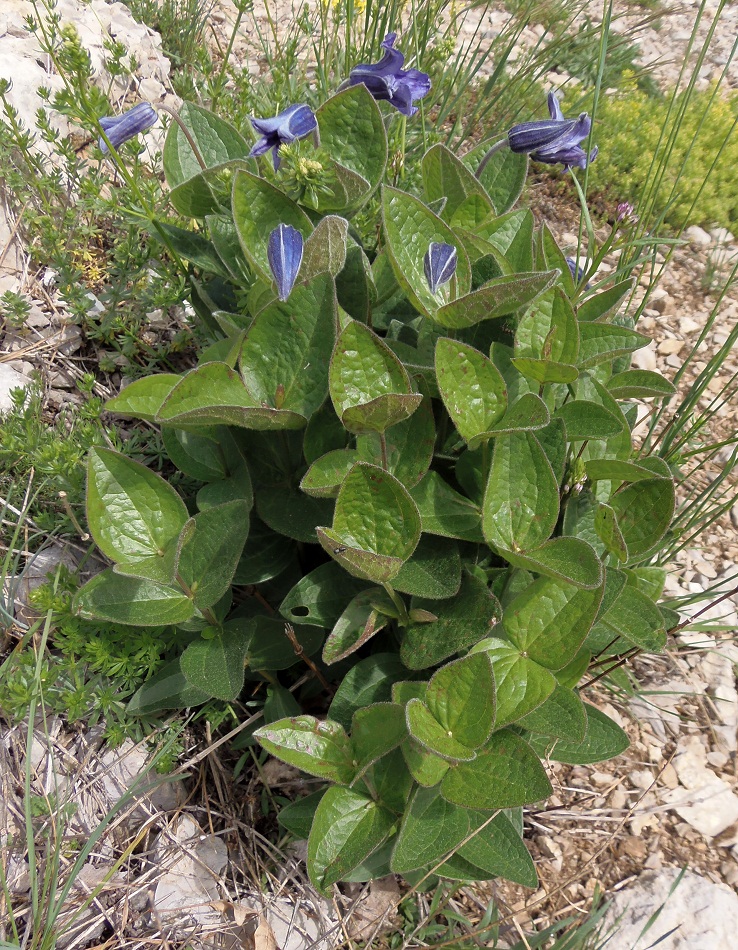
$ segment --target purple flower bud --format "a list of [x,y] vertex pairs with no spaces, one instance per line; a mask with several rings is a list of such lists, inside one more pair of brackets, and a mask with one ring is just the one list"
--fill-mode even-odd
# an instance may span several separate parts
[[628,202],[622,202],[617,205],[617,213],[616,220],[619,222],[631,217],[633,215],[634,209],[633,205]]
[[430,91],[431,85],[430,76],[416,69],[403,70],[404,55],[394,48],[397,33],[386,34],[381,46],[385,53],[378,64],[360,64],[351,70],[347,84],[351,86],[363,83],[375,99],[387,101],[405,116],[413,116],[418,110],[412,103],[421,99]]
[[[105,133],[112,147],[116,149],[140,133],[145,131],[154,125],[158,118],[158,114],[149,102],[142,102],[119,116],[99,118],[99,123]],[[109,150],[108,146],[104,139],[100,137],[99,145],[103,153],[107,154]]]
[[255,144],[249,153],[249,157],[255,157],[266,153],[271,149],[273,153],[273,162],[275,171],[279,168],[280,160],[278,152],[281,145],[290,143],[311,133],[317,128],[317,120],[309,106],[302,104],[297,104],[289,107],[273,118],[269,119],[254,118],[250,120],[255,130],[262,136]]
[[456,247],[446,243],[432,242],[424,258],[424,271],[431,293],[435,295],[441,286],[449,281],[456,271],[458,257]]
[[575,166],[583,169],[596,158],[598,150],[595,146],[588,156],[579,144],[591,134],[591,120],[585,112],[576,119],[565,119],[557,99],[553,93],[549,93],[548,100],[549,111],[551,116],[549,120],[521,123],[511,128],[508,133],[508,143],[511,150],[517,153],[528,153],[533,160],[549,164],[563,163],[568,168]]
[[292,226],[280,223],[270,234],[267,247],[267,254],[270,267],[276,283],[278,296],[280,301],[287,301],[297,278],[302,260],[304,243],[302,234]]

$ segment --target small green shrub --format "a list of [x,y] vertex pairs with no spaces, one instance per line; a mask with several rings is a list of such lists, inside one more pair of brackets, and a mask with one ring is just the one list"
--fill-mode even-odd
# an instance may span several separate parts
[[734,94],[715,95],[714,89],[677,94],[671,107],[669,100],[653,98],[626,83],[624,88],[601,99],[598,117],[607,139],[606,152],[590,167],[589,180],[592,186],[606,191],[621,201],[629,200],[638,206],[645,192],[651,205],[650,220],[665,220],[674,230],[690,224],[725,227],[735,232],[738,227],[738,192],[735,187],[734,170],[738,161],[738,137],[735,130],[738,117],[738,97]]

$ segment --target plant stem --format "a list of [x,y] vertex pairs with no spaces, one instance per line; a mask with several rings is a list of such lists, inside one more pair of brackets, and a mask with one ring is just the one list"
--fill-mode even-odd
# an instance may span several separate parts
[[492,145],[482,159],[475,173],[475,177],[479,179],[491,158],[504,147],[508,146],[508,139],[506,137]]
[[381,456],[382,468],[386,471],[388,471],[387,451],[386,440],[386,436],[384,432],[381,432],[379,435],[381,448]]
[[193,137],[177,111],[167,105],[161,103],[156,106],[156,108],[164,111],[170,115],[176,122],[183,133],[195,156],[195,157],[203,171],[207,170],[207,166],[197,145]]

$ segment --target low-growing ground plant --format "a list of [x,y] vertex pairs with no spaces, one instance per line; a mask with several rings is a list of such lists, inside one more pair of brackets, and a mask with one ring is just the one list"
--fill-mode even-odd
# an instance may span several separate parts
[[658,606],[665,573],[648,565],[672,522],[675,500],[672,472],[658,456],[635,455],[631,432],[639,399],[665,399],[674,388],[657,373],[629,369],[631,353],[649,343],[619,306],[633,285],[629,272],[618,272],[607,286],[587,284],[601,259],[622,238],[623,212],[602,248],[590,238],[586,271],[567,259],[545,223],[537,229],[529,209],[515,208],[532,158],[586,167],[590,119],[566,120],[551,98],[551,118],[482,144],[461,159],[438,143],[421,159],[421,195],[388,185],[387,125],[411,120],[430,80],[404,66],[390,34],[381,64],[358,69],[314,112],[298,103],[271,120],[255,119],[256,145],[212,111],[188,102],[168,133],[163,157],[173,208],[197,228],[157,223],[178,258],[189,261],[193,307],[212,339],[193,370],[138,379],[106,405],[112,413],[160,425],[170,461],[200,486],[184,497],[159,475],[108,447],[93,448],[88,462],[87,524],[101,552],[114,564],[79,590],[74,603],[79,616],[119,624],[176,627],[177,655],[133,697],[133,708],[145,714],[249,694],[265,698],[256,738],[269,752],[325,781],[325,787],[281,810],[280,823],[307,842],[309,877],[323,891],[338,881],[367,880],[393,871],[416,883],[434,876],[466,881],[502,876],[534,887],[536,872],[521,837],[521,806],[546,798],[551,788],[542,759],[581,763],[610,758],[628,746],[624,731],[580,694],[606,661],[616,665],[641,650],[659,653],[677,616]]

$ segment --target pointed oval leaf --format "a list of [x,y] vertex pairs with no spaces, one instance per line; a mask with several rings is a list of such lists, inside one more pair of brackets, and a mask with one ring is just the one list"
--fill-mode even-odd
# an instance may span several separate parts
[[540,760],[527,743],[507,729],[495,733],[473,761],[459,764],[450,768],[441,782],[441,793],[446,800],[466,808],[496,809],[513,807],[543,800],[551,793],[551,786]]
[[564,384],[574,382],[578,377],[579,373],[576,367],[569,364],[548,360],[525,357],[514,357],[511,361],[512,365],[526,378],[542,385],[562,383]]
[[329,788],[319,803],[312,825],[308,842],[307,868],[310,879],[314,886],[322,892],[338,881],[342,880],[385,842],[394,828],[396,820],[393,814],[368,797],[350,789],[335,786]]
[[[388,429],[385,436],[385,448],[388,470],[410,490],[420,481],[429,469],[432,459],[435,446],[436,431],[431,400],[425,397],[411,416]],[[357,450],[362,460],[378,464],[382,462],[382,448],[380,436],[375,431],[357,437]]]
[[541,273],[515,273],[494,278],[476,290],[442,306],[433,315],[434,321],[442,326],[453,329],[467,328],[487,320],[499,318],[512,314],[531,303],[552,285],[558,275],[558,271],[548,271]]
[[[245,158],[250,150],[250,145],[238,131],[229,122],[212,112],[190,102],[185,102],[180,106],[179,113],[208,169],[234,159]],[[202,168],[179,124],[171,121],[163,151],[163,165],[168,184],[171,190],[201,172]]]
[[339,618],[347,602],[367,586],[365,582],[357,580],[348,574],[335,562],[331,561],[318,567],[303,577],[289,592],[280,605],[279,609],[282,616],[292,623],[306,624],[320,627],[324,629],[331,629]]
[[213,606],[226,592],[230,587],[249,532],[249,503],[239,499],[201,511],[190,520],[183,535],[183,542],[179,547],[177,559],[177,574],[192,594],[194,606],[201,610]]
[[473,648],[472,653],[485,653],[491,663],[495,682],[497,707],[495,728],[499,728],[521,718],[543,703],[555,688],[556,680],[552,673],[527,657],[525,653],[509,642],[496,638],[489,638],[477,643]]
[[505,559],[516,566],[537,572],[553,578],[565,581],[579,587],[589,589],[599,588],[603,581],[603,566],[593,547],[582,539],[571,537],[558,537],[550,540],[540,547],[524,554],[508,551],[502,552]]
[[520,319],[515,334],[515,356],[556,362],[566,364],[576,364],[579,351],[579,328],[571,303],[560,287],[553,287]]
[[441,797],[438,788],[420,788],[415,790],[404,815],[391,860],[392,871],[401,874],[438,863],[443,856],[450,853],[469,835],[471,813],[452,804]]
[[631,329],[613,324],[599,323],[581,323],[579,327],[580,339],[580,349],[577,364],[580,369],[590,368],[604,362],[608,362],[619,356],[627,355],[635,350],[646,346],[651,342],[650,338]]
[[582,441],[592,439],[608,439],[622,432],[623,428],[621,420],[603,406],[587,400],[577,399],[563,404],[555,413],[554,417],[562,420],[566,428],[567,439],[571,442]]
[[405,628],[400,655],[408,669],[424,669],[434,665],[488,636],[501,617],[501,609],[499,603],[482,580],[464,571],[459,594],[443,602],[415,599],[412,606],[425,608],[436,616],[436,620],[429,623],[414,623]]
[[356,450],[344,449],[337,449],[326,454],[313,462],[300,483],[300,489],[307,494],[316,497],[336,497],[343,481],[350,470],[359,459],[359,454]]
[[410,560],[406,561],[392,583],[393,589],[427,599],[442,599],[453,597],[459,590],[462,578],[462,568],[458,545],[452,540],[423,534]]
[[348,230],[348,220],[337,215],[326,215],[318,224],[305,242],[302,263],[300,270],[300,280],[307,281],[318,274],[328,272],[334,279],[341,272],[346,262]]
[[356,711],[352,720],[351,739],[357,770],[357,779],[378,760],[400,746],[407,736],[405,713],[403,706],[393,703],[378,703],[363,708]]
[[313,226],[307,214],[293,201],[277,188],[259,176],[241,169],[236,171],[233,177],[232,204],[233,218],[244,255],[249,263],[268,284],[272,284],[272,274],[269,264],[267,249],[269,236],[280,224],[293,226],[307,240],[313,230]]
[[304,715],[285,719],[264,726],[255,731],[254,736],[270,754],[312,775],[342,784],[348,784],[353,780],[356,769],[353,763],[353,753],[350,742],[342,726],[331,720],[321,721],[311,716]]
[[[480,175],[480,179],[499,214],[503,214],[514,206],[521,194],[527,176],[528,166],[528,155],[521,153],[514,153],[505,147],[493,154]],[[491,139],[481,144],[462,157],[464,162],[474,173],[487,152],[495,143]]]
[[192,600],[183,593],[181,589],[156,583],[150,580],[122,576],[107,570],[95,576],[78,591],[73,600],[73,609],[75,614],[85,619],[94,619],[134,626],[161,626],[182,623],[191,618],[194,612]]
[[484,217],[495,215],[495,210],[482,184],[466,166],[444,144],[438,143],[428,150],[423,157],[422,164],[423,185],[427,201],[432,202],[446,197],[443,210],[439,213],[443,220],[450,222],[454,214],[467,198],[473,196],[480,200],[485,210]]
[[105,403],[105,410],[126,417],[141,419],[150,422],[154,421],[161,406],[174,387],[179,383],[182,377],[176,374],[158,374],[136,380],[129,385],[117,396]]
[[495,684],[489,657],[482,652],[451,662],[436,672],[430,681],[425,696],[425,703],[434,717],[450,736],[472,749],[476,749],[487,741],[492,730],[495,716]]
[[450,538],[478,542],[483,541],[480,509],[468,499],[450,487],[437,472],[429,471],[410,493],[419,510],[423,532]]
[[395,653],[382,653],[370,655],[352,666],[342,681],[329,708],[330,717],[348,729],[356,710],[373,703],[388,702],[392,700],[392,684],[407,675],[407,671]]
[[506,605],[503,615],[503,626],[511,641],[530,658],[550,670],[558,670],[567,665],[577,653],[593,624],[603,595],[603,587],[593,590],[582,589],[543,576],[536,580],[521,593]]
[[[470,817],[472,827],[480,821],[482,828],[466,842],[460,846],[456,854],[484,872],[485,876],[490,878],[499,877],[521,884],[529,888],[536,888],[538,881],[534,863],[521,837],[505,813],[498,814],[490,821],[488,815],[480,814],[478,819],[473,811]],[[443,876],[443,867],[438,872]]]
[[[441,306],[451,300],[451,287],[455,285],[457,295],[462,296],[470,292],[471,286],[471,269],[468,257],[459,239],[443,220],[432,212],[419,200],[404,192],[385,186],[382,193],[383,218],[388,254],[398,281],[413,305],[422,313],[432,317]],[[449,244],[457,248],[457,267],[453,280],[440,288],[437,294],[432,294],[425,277],[424,258],[432,243]]]
[[214,698],[229,701],[236,699],[243,688],[244,680],[244,661],[251,631],[243,631],[238,637],[232,629],[227,632],[221,629],[211,639],[199,639],[189,644],[180,658],[181,670],[190,685]]
[[656,372],[635,369],[616,374],[610,378],[607,384],[607,389],[614,398],[619,400],[624,399],[664,398],[674,394],[676,390],[672,383]]
[[548,539],[556,524],[559,512],[559,488],[551,466],[539,443],[531,433],[514,433],[497,437],[483,505],[483,532],[488,543],[505,550],[518,551],[536,548]]
[[88,455],[87,518],[90,531],[102,552],[120,565],[121,572],[150,578],[166,584],[173,580],[173,547],[187,519],[187,510],[180,496],[164,479],[141,464],[117,452],[101,447],[93,447]]
[[675,491],[673,482],[663,477],[643,480],[627,486],[614,494],[610,499],[609,503],[615,513],[619,528],[631,559],[638,560],[650,551],[662,538],[671,524],[675,507]]
[[377,594],[387,596],[382,588],[371,588],[356,595],[349,603],[337,621],[325,642],[322,655],[325,663],[329,665],[349,656],[364,645],[368,640],[385,627],[391,618],[379,612],[374,605]]
[[448,338],[440,338],[436,341],[435,354],[435,367],[439,390],[444,403],[460,435],[468,442],[489,430],[502,419],[507,408],[507,391],[502,376],[492,362],[475,348]]
[[577,317],[580,322],[602,321],[606,317],[616,311],[623,298],[633,289],[634,279],[626,279],[603,291],[588,297],[577,307]]
[[653,653],[661,653],[666,645],[666,631],[664,619],[659,609],[647,595],[635,587],[628,584],[623,589],[613,605],[601,618],[601,622],[615,637],[620,636],[641,649]]
[[325,101],[316,111],[322,146],[335,160],[350,171],[366,180],[370,186],[366,193],[367,198],[375,190],[382,178],[386,166],[388,151],[384,122],[380,110],[366,87],[360,84],[342,91]]
[[453,762],[468,761],[474,758],[475,752],[456,739],[445,729],[438,722],[428,708],[421,700],[411,698],[406,707],[406,718],[408,730],[411,736],[427,750],[435,755]]
[[583,741],[587,727],[587,718],[584,705],[576,692],[557,683],[553,692],[540,706],[518,721],[519,726],[533,733],[572,741],[577,743]]
[[587,729],[584,739],[579,742],[561,739],[554,741],[536,736],[530,739],[531,746],[542,756],[556,762],[575,765],[590,764],[611,759],[625,751],[630,744],[626,733],[611,719],[595,707],[588,703],[584,705],[587,718]]
[[333,281],[327,273],[316,277],[310,283],[296,286],[286,302],[275,301],[256,316],[245,337],[240,360],[242,377],[245,385],[257,405],[296,412],[308,419],[323,404],[328,393],[328,365],[335,341],[337,306]]

